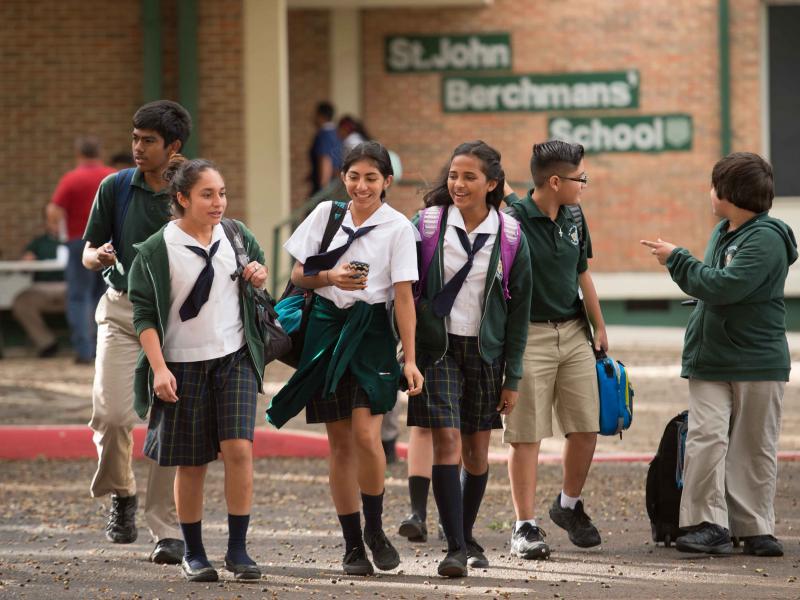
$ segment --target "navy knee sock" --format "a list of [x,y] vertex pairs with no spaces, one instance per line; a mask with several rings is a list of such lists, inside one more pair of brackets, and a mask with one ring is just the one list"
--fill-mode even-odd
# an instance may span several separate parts
[[461,473],[461,486],[463,502],[463,526],[465,539],[472,539],[472,529],[478,514],[487,485],[489,470],[481,475],[474,475],[462,468]]
[[229,561],[235,565],[255,565],[256,563],[247,555],[246,544],[247,532],[249,524],[250,515],[236,515],[228,514],[228,527],[229,533],[228,542],[228,546],[226,555]]
[[359,512],[343,515],[337,515],[340,522],[345,542],[345,553],[349,552],[356,547],[363,546],[362,532]]
[[430,482],[430,478],[419,476],[409,476],[408,481],[409,493],[412,513],[417,515],[423,523],[426,521],[427,511],[427,504]]
[[444,531],[447,539],[449,551],[466,548],[463,526],[463,508],[458,465],[432,465],[432,485],[435,499]]
[[370,495],[361,493],[362,503],[362,507],[364,515],[364,533],[376,533],[382,529],[382,523],[383,501],[384,493],[377,495]]
[[192,568],[197,569],[211,566],[206,555],[202,540],[202,520],[194,523],[179,523],[184,537],[185,547],[184,559]]

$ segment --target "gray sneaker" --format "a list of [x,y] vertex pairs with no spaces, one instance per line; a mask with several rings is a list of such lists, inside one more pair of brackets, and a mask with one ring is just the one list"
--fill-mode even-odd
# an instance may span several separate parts
[[546,535],[545,531],[536,526],[529,523],[523,523],[518,529],[515,527],[512,532],[511,541],[511,554],[520,558],[528,560],[542,560],[547,559],[550,555],[550,549],[548,545],[543,539]]
[[601,538],[599,532],[588,516],[584,511],[583,502],[579,500],[574,509],[562,508],[560,502],[561,494],[559,493],[549,511],[549,516],[554,523],[567,531],[570,541],[575,545],[579,547],[586,548],[596,546],[601,544]]

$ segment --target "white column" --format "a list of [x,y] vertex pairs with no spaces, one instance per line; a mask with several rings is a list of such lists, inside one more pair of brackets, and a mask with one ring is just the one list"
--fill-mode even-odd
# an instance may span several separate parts
[[336,109],[337,117],[346,114],[351,114],[360,120],[362,116],[362,64],[361,27],[360,10],[356,8],[335,8],[330,11],[331,16],[330,25],[330,51],[331,95],[330,99]]
[[243,0],[244,58],[244,106],[246,222],[264,249],[268,266],[272,269],[273,227],[289,214],[290,201],[289,196],[289,117],[287,0]]

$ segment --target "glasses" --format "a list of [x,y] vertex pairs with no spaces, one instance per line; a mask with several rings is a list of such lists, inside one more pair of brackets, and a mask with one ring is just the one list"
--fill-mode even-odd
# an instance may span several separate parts
[[589,180],[587,175],[583,175],[583,176],[579,178],[555,175],[561,179],[563,179],[577,182],[583,185],[588,185]]

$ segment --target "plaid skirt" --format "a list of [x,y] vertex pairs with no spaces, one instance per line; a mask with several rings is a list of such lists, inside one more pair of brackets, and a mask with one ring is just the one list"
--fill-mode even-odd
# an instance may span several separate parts
[[245,346],[235,352],[216,359],[186,363],[166,363],[169,369],[176,378],[178,402],[165,402],[155,398],[151,408],[148,428],[143,452],[162,466],[198,466],[214,461],[220,451],[220,441],[231,439],[253,440],[257,405],[258,379]]
[[440,361],[433,362],[423,357],[425,379],[422,394],[409,397],[407,425],[429,428],[457,428],[465,435],[502,427],[500,414],[497,410],[501,392],[504,362],[501,357],[489,365],[480,357],[477,337],[467,337],[448,334],[448,351]]
[[334,393],[327,399],[323,399],[321,394],[317,395],[306,404],[306,423],[327,423],[351,418],[353,408],[371,408],[371,414],[384,414],[393,407],[388,407],[385,412],[371,406],[368,395],[359,384],[357,378],[347,369],[337,385]]

